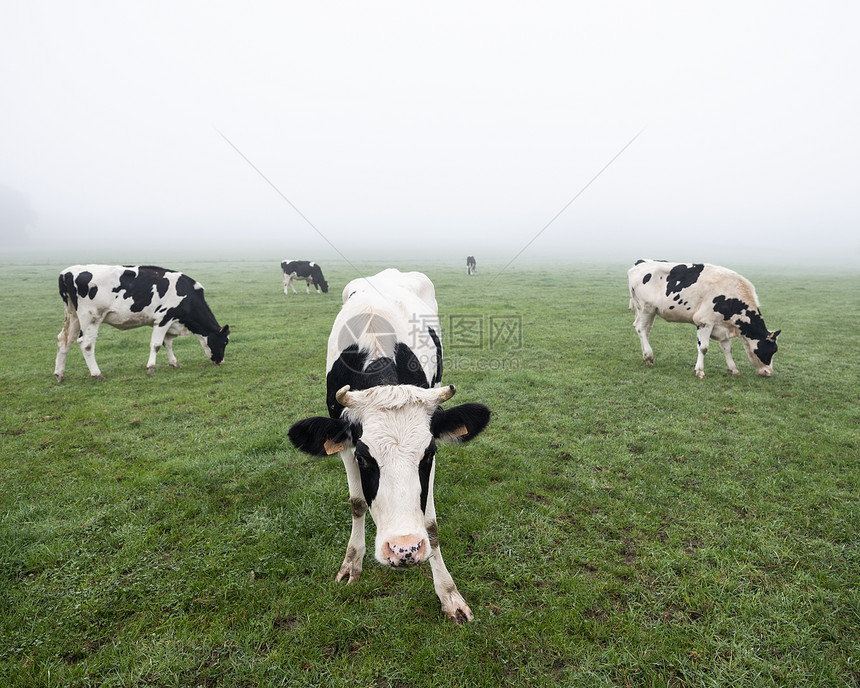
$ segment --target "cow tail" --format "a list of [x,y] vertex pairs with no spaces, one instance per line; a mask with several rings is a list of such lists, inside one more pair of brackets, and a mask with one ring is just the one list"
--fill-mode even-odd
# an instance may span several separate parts
[[70,346],[77,340],[80,334],[81,330],[79,318],[76,308],[77,295],[73,288],[70,294],[68,286],[64,281],[62,274],[59,279],[59,291],[64,303],[64,320],[61,335],[65,340],[65,345]]

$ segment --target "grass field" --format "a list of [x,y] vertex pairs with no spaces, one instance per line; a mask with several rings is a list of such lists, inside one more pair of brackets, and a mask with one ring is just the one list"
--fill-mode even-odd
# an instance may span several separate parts
[[[738,341],[733,352],[742,375],[730,376],[715,344],[705,360],[705,380],[694,378],[695,329],[658,320],[651,338],[657,365],[645,367],[627,309],[626,266],[513,266],[500,278],[491,264],[469,279],[458,265],[403,263],[399,267],[424,270],[436,283],[446,356],[445,381],[459,388],[453,403],[483,402],[494,411],[490,427],[470,445],[440,448],[435,487],[441,546],[449,569],[477,618],[458,627],[443,619],[427,567],[404,572],[388,571],[367,559],[362,580],[350,586],[334,583],[349,538],[350,514],[345,476],[339,458],[315,459],[291,448],[285,431],[297,419],[324,414],[325,343],[353,266],[333,263],[325,271],[332,293],[283,296],[278,262],[170,262],[207,286],[207,302],[232,333],[223,367],[212,366],[193,336],[176,340],[181,370],[169,369],[162,351],[155,377],[144,373],[150,332],[102,329],[96,352],[106,382],[91,380],[78,348],[72,349],[62,385],[52,375],[63,308],[55,287],[60,264],[0,266],[0,686],[374,686],[382,688],[457,686],[859,686],[860,677],[860,464],[858,395],[860,295],[858,274],[796,274],[771,268],[741,270],[756,285],[768,327],[783,330],[772,379],[757,377]],[[382,265],[360,264],[359,271],[370,275]]]

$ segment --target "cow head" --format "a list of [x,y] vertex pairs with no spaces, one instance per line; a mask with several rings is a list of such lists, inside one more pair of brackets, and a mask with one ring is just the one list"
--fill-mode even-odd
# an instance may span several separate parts
[[780,334],[781,330],[768,332],[767,336],[760,339],[750,339],[746,337],[742,337],[748,357],[759,375],[770,377],[773,372],[772,359],[778,348],[777,343],[777,336]]
[[420,563],[430,555],[431,544],[426,525],[432,519],[434,464],[437,442],[466,442],[477,436],[489,422],[490,412],[485,405],[470,403],[444,410],[438,405],[454,396],[454,386],[427,389],[411,385],[385,385],[352,392],[347,385],[337,393],[337,400],[345,407],[341,419],[316,417],[297,422],[289,429],[289,438],[297,448],[314,455],[323,455],[341,451],[350,484],[359,485],[377,528],[375,547],[375,559],[388,566],[407,567]]
[[200,336],[201,343],[206,354],[216,365],[220,365],[224,361],[225,350],[228,343],[230,334],[229,325],[225,325],[215,332],[206,336]]
[[328,293],[328,282],[323,279],[321,279],[316,283],[320,286],[322,293]]

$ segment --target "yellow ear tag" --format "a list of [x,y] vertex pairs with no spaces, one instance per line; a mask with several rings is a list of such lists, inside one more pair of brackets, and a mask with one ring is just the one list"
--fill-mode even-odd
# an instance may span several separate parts
[[456,438],[464,435],[468,434],[468,428],[464,425],[456,429],[457,430],[452,431],[451,436]]
[[341,451],[345,448],[343,443],[335,442],[329,439],[327,439],[324,444],[324,448],[327,454],[327,456]]

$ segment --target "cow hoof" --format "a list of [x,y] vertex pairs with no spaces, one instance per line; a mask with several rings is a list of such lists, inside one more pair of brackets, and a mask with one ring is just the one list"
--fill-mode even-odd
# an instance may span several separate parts
[[154,375],[155,371],[155,367],[153,366],[149,366],[151,367],[147,367],[147,375],[150,376]]
[[356,581],[360,578],[362,571],[361,567],[345,563],[341,568],[336,576],[336,582],[342,582],[351,583]]
[[732,370],[730,371],[732,375],[736,376],[740,375],[740,371],[736,369],[737,370]]
[[[173,362],[175,363],[169,363],[169,366],[173,368],[179,369],[181,367],[179,363],[177,362]],[[148,373],[151,374],[153,373]]]
[[705,374],[703,370],[696,370],[695,373],[696,377],[700,379],[703,379],[705,376]]
[[[472,611],[459,594],[458,594],[450,600],[448,604],[443,606],[443,610],[448,620],[459,625],[475,619]],[[460,599],[455,601],[456,597]]]
[[63,381],[64,379],[64,375],[62,374],[55,374],[56,381],[58,382],[58,383]]
[[105,377],[101,374],[99,374],[92,376],[94,380],[105,381]]

